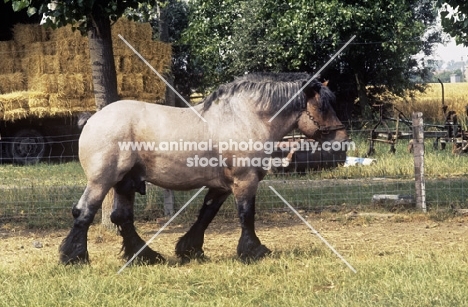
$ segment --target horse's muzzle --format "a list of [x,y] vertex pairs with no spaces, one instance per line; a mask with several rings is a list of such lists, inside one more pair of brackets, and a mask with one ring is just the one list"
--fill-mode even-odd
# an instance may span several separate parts
[[351,139],[347,133],[346,129],[342,128],[334,131],[335,132],[332,140],[329,141],[340,142],[346,142],[351,141]]

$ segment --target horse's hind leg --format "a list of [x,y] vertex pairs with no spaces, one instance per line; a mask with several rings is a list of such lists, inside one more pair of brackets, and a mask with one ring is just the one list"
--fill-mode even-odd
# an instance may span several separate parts
[[[131,176],[125,176],[114,188],[114,204],[113,211],[111,214],[111,221],[118,226],[120,233],[123,238],[123,246],[124,258],[128,260],[132,258],[145,244],[141,237],[137,233],[134,224],[134,208],[135,192],[144,193],[144,181],[135,181],[135,178],[131,178]],[[164,258],[158,253],[147,246],[136,256],[136,262],[148,264],[153,264],[164,261]]]
[[230,191],[225,191],[210,189],[204,199],[204,203],[201,209],[197,220],[186,234],[180,238],[176,246],[176,254],[183,262],[187,262],[194,258],[203,258],[204,254],[202,247],[204,242],[204,234],[206,229],[218,212],[220,207],[231,193]]
[[90,260],[89,259],[87,248],[87,234],[89,227],[92,222],[97,211],[101,206],[104,198],[109,188],[89,182],[78,203],[73,207],[72,212],[74,219],[73,227],[67,236],[62,242],[60,248],[60,261],[65,264],[86,263]]

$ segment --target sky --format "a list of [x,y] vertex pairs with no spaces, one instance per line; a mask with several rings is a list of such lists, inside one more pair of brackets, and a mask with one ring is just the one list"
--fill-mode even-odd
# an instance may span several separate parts
[[445,62],[449,62],[447,61],[453,60],[457,62],[461,61],[461,56],[465,62],[468,60],[468,48],[461,45],[457,46],[454,40],[451,40],[447,45],[439,44],[436,50],[436,54],[435,58],[443,60]]

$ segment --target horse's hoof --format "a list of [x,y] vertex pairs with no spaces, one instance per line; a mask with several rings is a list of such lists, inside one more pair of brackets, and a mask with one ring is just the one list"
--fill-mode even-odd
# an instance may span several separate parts
[[182,251],[176,251],[176,254],[179,259],[180,259],[181,263],[181,264],[185,264],[190,262],[190,261],[195,259],[199,261],[205,261],[206,259],[204,252],[202,249],[191,249],[193,250],[186,251],[180,252]]
[[265,257],[270,254],[271,254],[271,250],[266,247],[265,245],[260,245],[249,251],[240,253],[239,255],[240,259],[244,262],[249,263],[253,261],[256,261]]
[[[146,247],[135,259],[135,263],[138,264],[151,265],[163,263],[166,261],[165,259],[162,255],[148,247]],[[128,256],[128,260],[132,259]]]
[[71,256],[63,253],[60,254],[60,262],[65,265],[72,265],[85,264],[89,264],[89,255],[87,251],[84,253],[83,253],[76,255]]

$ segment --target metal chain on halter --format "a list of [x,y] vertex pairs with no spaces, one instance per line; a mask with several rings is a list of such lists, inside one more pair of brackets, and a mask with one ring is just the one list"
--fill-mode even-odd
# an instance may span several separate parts
[[342,125],[326,126],[324,127],[319,124],[314,118],[310,111],[306,109],[306,113],[311,121],[317,126],[319,130],[322,134],[327,134],[331,132],[329,131],[334,131],[338,130],[345,129],[345,125],[341,124]]
[[319,123],[315,120],[313,116],[307,108],[305,111],[309,118],[319,129],[319,131],[321,127]]

